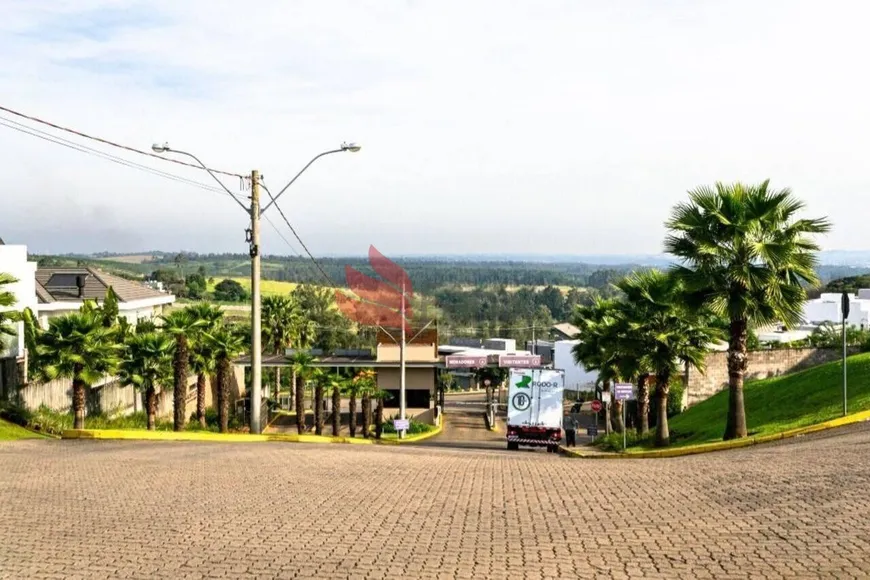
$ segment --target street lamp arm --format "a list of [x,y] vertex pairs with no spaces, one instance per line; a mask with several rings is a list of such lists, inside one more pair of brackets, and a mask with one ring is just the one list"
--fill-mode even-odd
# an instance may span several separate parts
[[324,156],[335,153],[343,152],[349,150],[345,147],[337,149],[326,151],[319,154],[309,161],[274,197],[269,194],[272,199],[265,207],[260,210],[260,216],[273,205],[277,202],[278,198],[318,159]]
[[163,150],[167,152],[172,152],[181,155],[187,156],[195,160],[221,187],[246,213],[250,213],[250,209],[243,204],[224,184],[198,157],[191,153],[170,148],[166,146],[163,146]]

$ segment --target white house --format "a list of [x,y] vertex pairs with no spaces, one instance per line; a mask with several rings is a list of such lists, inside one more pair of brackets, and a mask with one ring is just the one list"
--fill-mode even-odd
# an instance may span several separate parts
[[585,369],[583,365],[575,362],[573,357],[572,348],[580,342],[577,340],[560,340],[554,342],[553,363],[554,369],[559,369],[565,371],[565,387],[567,390],[584,391],[594,390],[598,375],[597,371],[589,371]]
[[[10,275],[18,281],[4,286],[1,290],[11,292],[17,301],[11,308],[0,308],[0,310],[7,310],[20,311],[27,307],[36,312],[37,301],[35,289],[35,273],[37,269],[37,264],[27,260],[27,248],[23,245],[4,245],[0,239],[0,272]],[[25,349],[23,323],[18,322],[16,336],[0,340],[0,358],[23,358]]]
[[139,319],[152,319],[162,314],[164,307],[176,301],[174,295],[151,288],[143,284],[106,273],[92,267],[78,267],[74,268],[38,268],[35,274],[37,305],[40,326],[47,327],[50,318],[79,310],[86,299],[102,303],[110,286],[118,296],[119,316],[125,317],[129,323],[135,324]]
[[[838,293],[823,293],[819,298],[805,301],[802,317],[805,324],[818,325],[825,323],[842,324],[841,305],[842,295]],[[870,328],[870,289],[862,289],[856,294],[849,294],[850,310],[846,321],[848,325],[864,328]]]

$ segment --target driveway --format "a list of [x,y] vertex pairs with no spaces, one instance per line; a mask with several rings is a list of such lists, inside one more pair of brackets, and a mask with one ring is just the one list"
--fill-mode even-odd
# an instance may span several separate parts
[[546,454],[430,447],[369,447],[334,445],[67,441],[25,441],[0,444],[0,578],[498,578],[854,578],[870,576],[870,429],[863,426],[776,445],[667,460],[576,460]]

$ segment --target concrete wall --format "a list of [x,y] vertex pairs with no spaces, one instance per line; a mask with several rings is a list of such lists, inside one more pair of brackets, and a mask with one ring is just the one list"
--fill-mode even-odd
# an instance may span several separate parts
[[[428,362],[437,360],[437,346],[433,344],[408,344],[405,348],[405,356],[407,362]],[[377,347],[377,360],[380,362],[398,362],[400,358],[400,349],[398,345],[394,344],[379,344]]]
[[[86,414],[99,413],[125,415],[144,410],[144,395],[129,386],[123,386],[113,377],[107,377],[86,390]],[[17,394],[20,404],[31,410],[36,410],[42,405],[61,412],[72,412],[72,381],[68,379],[59,379],[45,384],[32,383],[19,389]],[[173,411],[173,396],[172,391],[158,393],[158,417],[171,416]],[[188,381],[186,417],[192,415],[196,409],[196,375],[192,375]],[[206,407],[212,407],[214,399],[214,393],[210,385],[206,390]]]
[[[778,349],[751,351],[748,355],[748,366],[745,379],[761,379],[799,371],[827,362],[839,359],[842,355],[840,349],[801,348],[799,349]],[[706,369],[704,373],[689,368],[686,393],[686,405],[692,406],[727,388],[728,384],[727,352],[712,352],[706,356]]]

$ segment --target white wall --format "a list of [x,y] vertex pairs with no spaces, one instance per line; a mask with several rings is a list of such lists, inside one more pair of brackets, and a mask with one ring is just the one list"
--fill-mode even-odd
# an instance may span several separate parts
[[[35,274],[37,267],[37,263],[27,261],[27,250],[25,245],[0,245],[0,272],[9,274],[19,281],[2,289],[10,292],[17,298],[14,307],[2,309],[20,311],[27,307],[37,313],[37,302],[35,290]],[[0,357],[22,356],[24,352],[24,338],[23,323],[18,323],[18,332],[6,349],[4,345],[0,346]]]
[[598,377],[598,373],[594,371],[588,371],[581,365],[574,362],[572,348],[580,341],[574,340],[567,340],[565,341],[556,341],[554,345],[554,369],[565,370],[565,388],[569,390],[593,390]]
[[[806,301],[803,308],[803,318],[805,322],[812,324],[820,324],[826,322],[841,324],[841,294],[833,293],[823,293],[820,298]],[[848,325],[870,328],[870,299],[860,299],[855,295],[850,295],[850,311],[847,320]]]

